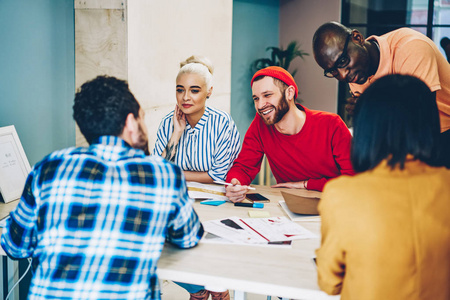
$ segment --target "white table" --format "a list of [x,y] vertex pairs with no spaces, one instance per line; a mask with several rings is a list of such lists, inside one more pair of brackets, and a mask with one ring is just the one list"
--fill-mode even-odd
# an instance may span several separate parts
[[[313,263],[314,251],[320,244],[320,239],[311,239],[294,241],[291,249],[250,246],[206,244],[200,243],[197,247],[187,250],[182,250],[167,244],[158,263],[158,272],[160,279],[164,279],[203,285],[221,286],[235,291],[235,300],[245,299],[245,292],[258,294],[279,296],[284,298],[299,299],[335,299],[336,297],[329,296],[319,290],[317,283],[317,274]],[[217,207],[215,206],[202,205],[196,202],[194,206],[202,221],[217,219],[233,216],[248,217],[248,211],[257,209],[242,207],[234,207],[230,202]],[[258,186],[256,191],[266,196],[272,201],[265,204],[264,210],[269,212],[272,217],[279,216],[287,216],[278,203],[283,200],[280,191],[285,189],[273,189],[266,187]],[[8,271],[8,291],[12,286],[18,279],[18,263],[6,258],[0,260],[0,270],[6,267]],[[0,203],[0,219],[5,217],[17,206],[18,200],[7,204]],[[320,236],[320,222],[314,221],[303,221],[298,223],[313,232]],[[306,190],[303,196],[320,197],[320,193]],[[18,289],[13,292],[11,299],[19,299]],[[4,297],[0,288],[0,300]],[[4,281],[0,272],[0,283]],[[0,254],[5,254],[0,246]],[[2,261],[7,261],[6,265]]]
[[[320,291],[317,284],[317,273],[312,259],[315,255],[314,251],[320,246],[320,238],[294,241],[292,247],[287,249],[252,246],[234,245],[230,244],[224,245],[200,243],[197,247],[186,250],[179,249],[170,245],[166,245],[158,265],[158,274],[160,279],[184,282],[202,285],[220,286],[235,291],[235,299],[245,299],[245,292],[295,299],[337,299]],[[196,202],[194,206],[202,221],[217,219],[233,216],[248,217],[248,211],[258,209],[243,207],[236,207],[230,203],[226,203],[220,206],[208,206]],[[287,216],[278,203],[283,200],[280,191],[285,189],[273,189],[266,187],[258,186],[256,191],[270,199],[270,203],[265,203],[264,210],[268,211],[271,217],[280,216]],[[320,221],[303,221],[298,223],[320,236]],[[303,196],[320,197],[320,192],[306,191]]]

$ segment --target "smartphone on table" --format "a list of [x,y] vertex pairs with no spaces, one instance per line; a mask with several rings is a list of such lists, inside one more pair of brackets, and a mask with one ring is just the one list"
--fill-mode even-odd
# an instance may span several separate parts
[[270,202],[270,200],[262,195],[258,193],[248,193],[247,195],[246,193],[246,198],[249,200],[256,202]]

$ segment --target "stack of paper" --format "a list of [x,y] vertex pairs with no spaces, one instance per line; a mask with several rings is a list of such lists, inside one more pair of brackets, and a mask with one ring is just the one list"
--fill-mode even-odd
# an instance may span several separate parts
[[215,200],[228,200],[228,197],[225,196],[225,187],[222,185],[207,184],[203,184],[196,182],[187,182],[188,192],[190,198],[198,200],[214,199]]
[[303,227],[291,221],[284,217],[260,218],[245,218],[231,217],[228,218],[203,222],[203,225],[206,231],[231,242],[250,244],[267,244],[273,242],[280,242],[289,241],[297,239],[302,239],[317,238],[317,236]]

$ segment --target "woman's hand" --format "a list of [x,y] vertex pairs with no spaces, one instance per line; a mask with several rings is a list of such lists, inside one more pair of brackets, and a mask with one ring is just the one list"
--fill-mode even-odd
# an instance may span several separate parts
[[178,105],[176,105],[173,116],[173,125],[174,129],[172,134],[161,156],[170,161],[175,161],[175,158],[178,148],[179,141],[183,132],[186,127],[186,118],[184,113],[179,109]]
[[174,130],[173,134],[177,136],[181,136],[182,132],[185,130],[186,126],[186,117],[185,115],[178,106],[177,104],[174,111],[173,119],[174,129]]

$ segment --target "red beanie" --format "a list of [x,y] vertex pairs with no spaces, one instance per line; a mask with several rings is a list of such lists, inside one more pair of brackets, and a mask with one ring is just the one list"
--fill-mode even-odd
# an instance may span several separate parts
[[252,86],[255,79],[256,78],[260,76],[269,76],[280,80],[289,86],[294,86],[295,90],[295,99],[297,98],[298,94],[298,88],[292,76],[289,72],[282,68],[277,66],[271,66],[260,70],[256,72],[252,78],[251,82],[251,86]]

